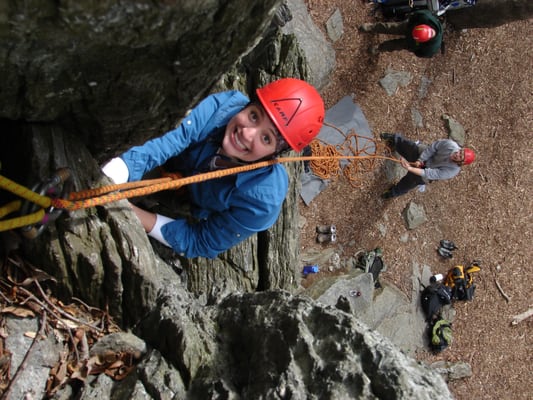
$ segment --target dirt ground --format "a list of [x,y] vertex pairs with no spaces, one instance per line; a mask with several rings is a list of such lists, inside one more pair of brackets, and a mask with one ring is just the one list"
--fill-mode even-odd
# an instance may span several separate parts
[[[336,67],[329,86],[322,91],[328,109],[346,95],[354,94],[376,137],[382,132],[400,132],[408,137],[428,143],[448,135],[442,116],[446,114],[458,121],[466,130],[466,145],[476,150],[477,160],[452,180],[432,183],[424,194],[416,191],[392,200],[381,200],[380,195],[388,186],[381,165],[362,177],[362,187],[355,189],[342,177],[334,181],[306,207],[302,201],[301,208],[306,223],[302,228],[302,252],[322,247],[335,247],[344,258],[353,255],[357,250],[381,247],[389,269],[380,278],[394,283],[410,296],[412,266],[414,262],[431,266],[435,273],[444,273],[455,265],[481,260],[482,270],[476,277],[477,290],[473,301],[456,303],[457,316],[453,324],[454,341],[451,347],[436,356],[422,351],[417,357],[430,362],[440,360],[469,362],[473,370],[473,377],[449,383],[449,387],[457,399],[533,399],[533,354],[532,317],[512,326],[513,317],[533,307],[532,207],[533,191],[531,144],[533,137],[533,21],[522,21],[491,29],[454,32],[448,27],[445,37],[446,52],[429,59],[420,59],[405,51],[371,56],[366,50],[387,36],[360,34],[356,28],[362,23],[376,21],[371,5],[363,1],[328,0],[306,0],[307,6],[317,25],[325,31],[325,23],[337,8],[343,14],[344,34],[333,46],[336,51]],[[389,97],[378,83],[388,69],[410,72],[415,77],[409,86],[399,88],[395,95]],[[428,221],[414,230],[407,230],[401,212],[411,200],[424,207]],[[336,224],[339,240],[333,244],[317,244],[315,229],[318,224]],[[443,260],[436,252],[440,239],[452,240],[459,246],[452,259]],[[411,115],[413,106],[423,114],[424,128],[415,130]],[[418,92],[422,76],[431,80],[428,95],[420,101]],[[329,272],[322,272],[306,279],[318,279]],[[517,37],[525,42],[517,46]]]

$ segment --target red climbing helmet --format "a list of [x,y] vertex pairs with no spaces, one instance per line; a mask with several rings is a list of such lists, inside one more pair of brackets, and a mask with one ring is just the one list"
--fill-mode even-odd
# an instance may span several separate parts
[[421,24],[415,26],[412,31],[412,36],[415,41],[423,43],[428,41],[433,38],[436,34],[436,31],[430,26],[425,24]]
[[472,163],[475,159],[475,155],[474,151],[468,148],[464,148],[464,156],[463,165],[468,165]]
[[323,124],[325,110],[323,101],[317,90],[305,81],[293,78],[284,78],[268,84],[263,87],[256,90],[257,95],[260,101],[270,118],[291,148],[296,151],[300,151],[313,140],[313,139],[319,132]]

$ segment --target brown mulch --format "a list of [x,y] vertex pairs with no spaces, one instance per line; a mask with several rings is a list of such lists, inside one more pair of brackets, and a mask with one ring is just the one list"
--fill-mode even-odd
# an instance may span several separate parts
[[[371,13],[372,5],[362,1],[307,0],[306,4],[317,25],[325,31],[325,23],[338,7],[343,17],[344,35],[332,45],[336,51],[336,68],[323,94],[328,109],[344,96],[354,94],[376,137],[382,132],[401,132],[407,137],[427,142],[448,136],[442,116],[446,114],[461,123],[466,131],[466,144],[477,152],[477,161],[452,180],[432,183],[425,193],[413,192],[396,199],[384,201],[379,196],[388,186],[381,168],[364,175],[361,189],[355,189],[341,176],[307,206],[301,203],[301,212],[306,222],[302,229],[302,252],[329,246],[339,249],[342,257],[349,257],[361,249],[383,248],[385,260],[389,267],[381,278],[395,284],[410,296],[413,263],[429,265],[435,273],[444,273],[455,265],[481,259],[482,271],[476,275],[477,288],[474,301],[455,303],[454,344],[439,355],[421,352],[418,359],[432,362],[437,360],[466,361],[472,365],[473,377],[449,383],[449,387],[457,399],[530,399],[533,392],[533,375],[530,366],[533,361],[532,317],[511,326],[512,317],[533,307],[533,264],[532,171],[533,81],[531,73],[533,62],[533,21],[519,21],[496,28],[445,33],[446,52],[431,59],[418,59],[408,51],[370,56],[366,49],[387,37],[360,34],[357,30],[359,24],[377,19]],[[414,78],[409,86],[399,88],[395,95],[389,97],[378,83],[388,69],[411,72]],[[423,206],[429,220],[425,224],[411,231],[407,230],[401,212],[411,200]],[[320,224],[336,224],[339,242],[327,245],[317,245],[315,227]],[[442,260],[435,251],[441,239],[453,240],[459,247],[452,260]],[[410,117],[413,106],[424,116],[424,129],[415,129]],[[422,75],[431,80],[427,96],[420,101],[418,91]],[[497,287],[497,281],[510,300],[506,300]],[[306,279],[320,279],[326,271]],[[518,37],[524,40],[519,47],[515,44]],[[379,226],[386,226],[386,234],[381,232]]]

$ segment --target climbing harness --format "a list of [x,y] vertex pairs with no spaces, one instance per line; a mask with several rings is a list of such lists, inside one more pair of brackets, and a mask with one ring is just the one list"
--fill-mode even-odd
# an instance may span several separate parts
[[[389,160],[399,162],[396,158],[368,153],[368,147],[358,148],[357,135],[348,135],[344,144],[336,146],[324,146],[319,143],[312,143],[313,156],[289,157],[282,157],[247,165],[204,173],[183,178],[178,178],[174,176],[117,184],[76,192],[69,192],[70,186],[70,171],[66,168],[59,169],[51,178],[34,186],[31,190],[5,177],[0,175],[0,188],[12,193],[25,200],[16,200],[0,207],[0,232],[20,228],[23,235],[27,238],[33,239],[43,232],[45,227],[56,219],[65,211],[73,211],[98,206],[125,199],[143,196],[165,190],[176,189],[186,185],[201,182],[280,163],[300,161],[310,161],[313,172],[328,179],[339,175],[341,169],[339,165],[341,160],[352,160],[344,169],[346,170],[357,161],[364,163],[367,168],[374,165],[377,159]],[[3,216],[19,211],[19,216],[6,220],[2,220]],[[360,168],[354,166],[350,169],[349,173],[360,172]],[[345,155],[341,153],[347,149],[356,155]],[[351,141],[354,136],[356,145],[346,143]],[[375,151],[379,144],[375,142]]]

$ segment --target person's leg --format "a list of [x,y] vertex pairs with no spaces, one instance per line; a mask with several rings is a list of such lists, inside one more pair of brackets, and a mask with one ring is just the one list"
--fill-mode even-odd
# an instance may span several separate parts
[[413,141],[405,138],[399,134],[395,134],[393,141],[394,145],[394,149],[397,152],[408,161],[411,162],[417,161],[422,151],[420,144]]
[[[421,152],[420,145],[415,142],[405,138],[399,134],[390,134],[384,133],[380,136],[389,143],[393,150],[394,150],[408,161],[412,162],[417,160]],[[383,193],[382,198],[390,198],[399,196],[405,194],[416,187],[425,183],[423,179],[419,176],[408,172],[399,182]]]
[[423,150],[423,145],[405,138],[399,133],[388,133],[384,132],[380,134],[380,138],[384,141],[391,150],[396,151],[409,162],[416,161]]
[[385,22],[367,23],[360,25],[360,31],[370,33],[376,33],[396,35],[405,35],[408,25],[408,20],[397,22]]
[[424,180],[419,176],[411,173],[407,173],[398,183],[390,188],[391,193],[391,197],[396,197],[405,194],[418,186],[424,184]]
[[408,43],[406,39],[404,38],[400,38],[398,39],[394,39],[385,41],[379,44],[378,48],[376,49],[380,52],[391,52],[404,50],[408,50]]

